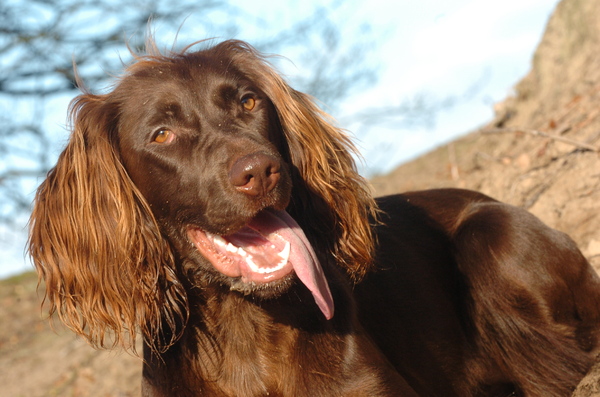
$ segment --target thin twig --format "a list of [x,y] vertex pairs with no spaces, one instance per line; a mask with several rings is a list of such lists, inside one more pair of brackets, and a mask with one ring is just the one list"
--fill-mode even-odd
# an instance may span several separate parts
[[600,149],[593,145],[571,139],[563,137],[558,135],[550,134],[537,130],[517,128],[493,128],[483,130],[482,133],[487,134],[509,133],[514,132],[521,132],[526,133],[531,135],[543,137],[569,144],[577,147],[595,152],[600,152]]

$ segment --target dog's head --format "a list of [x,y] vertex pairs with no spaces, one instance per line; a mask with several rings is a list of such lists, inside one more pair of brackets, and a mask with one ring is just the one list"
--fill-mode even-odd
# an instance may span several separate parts
[[269,297],[279,296],[298,277],[310,290],[327,318],[334,312],[321,266],[340,265],[356,280],[369,268],[373,243],[367,215],[376,209],[365,183],[354,168],[352,143],[306,95],[290,88],[257,51],[241,41],[227,41],[202,51],[162,55],[151,42],[149,55],[138,56],[112,91],[104,95],[83,94],[72,102],[73,133],[65,150],[38,190],[31,222],[30,253],[47,286],[47,297],[66,325],[102,347],[106,328],[114,331],[116,343],[125,344],[124,332],[133,337],[137,325],[149,340],[155,340],[165,324],[173,328],[187,316],[187,284],[202,288],[207,283],[215,283],[246,293]]

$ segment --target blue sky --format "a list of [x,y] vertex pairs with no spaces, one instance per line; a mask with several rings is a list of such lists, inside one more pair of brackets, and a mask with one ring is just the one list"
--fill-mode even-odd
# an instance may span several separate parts
[[529,70],[533,53],[542,36],[547,21],[558,1],[538,0],[508,0],[501,2],[485,2],[474,0],[441,1],[435,0],[424,0],[419,2],[395,1],[393,8],[382,13],[383,5],[391,3],[387,1],[368,1],[372,19],[381,18],[387,22],[397,20],[397,27],[382,49],[381,54],[384,67],[380,76],[380,87],[367,95],[387,98],[391,102],[421,94],[440,99],[466,92],[469,88],[480,83],[476,94],[437,116],[434,125],[413,129],[395,128],[381,129],[366,136],[358,135],[368,172],[386,172],[395,166],[471,130],[493,118],[493,105],[512,94],[512,88]]
[[[401,163],[415,157],[475,128],[493,118],[493,105],[510,95],[514,84],[528,72],[533,53],[542,36],[547,21],[558,0],[506,0],[502,2],[483,2],[479,0],[424,0],[418,1],[371,0],[344,2],[342,8],[351,9],[351,13],[340,13],[338,24],[349,38],[361,31],[357,27],[366,20],[383,39],[375,45],[369,61],[378,66],[378,81],[372,86],[354,94],[342,103],[335,114],[341,125],[355,134],[356,142],[366,160],[361,169],[365,175],[386,172]],[[430,123],[413,127],[381,126],[365,129],[352,122],[352,116],[358,109],[390,105],[400,105],[404,100],[421,96],[435,101],[449,97],[462,95],[474,86],[478,86],[476,92],[445,111],[437,113]],[[31,268],[23,254],[26,235],[0,229],[0,278]],[[279,6],[265,6],[273,1],[261,1],[238,5],[252,15],[281,24],[291,23],[309,8],[306,1],[279,2]],[[52,123],[63,126],[69,98],[64,98],[53,105],[55,116]],[[287,74],[302,73],[294,68],[294,48],[281,54],[291,60]],[[257,30],[239,38],[249,40],[268,36],[270,32]],[[319,0],[311,0],[307,3],[319,4]]]

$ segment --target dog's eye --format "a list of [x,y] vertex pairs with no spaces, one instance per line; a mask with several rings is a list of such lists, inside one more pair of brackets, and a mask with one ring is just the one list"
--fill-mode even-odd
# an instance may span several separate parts
[[256,98],[250,95],[246,95],[248,96],[244,96],[241,100],[241,102],[244,108],[249,111],[253,110],[256,104]]
[[155,133],[153,141],[157,143],[167,143],[171,142],[174,138],[174,136],[173,132],[167,129],[160,129]]

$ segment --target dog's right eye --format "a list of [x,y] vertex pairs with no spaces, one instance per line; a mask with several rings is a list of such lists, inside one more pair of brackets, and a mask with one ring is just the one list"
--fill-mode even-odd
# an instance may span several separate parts
[[167,143],[171,142],[174,138],[174,135],[172,131],[168,129],[161,129],[156,132],[154,136],[153,141],[157,143]]
[[248,111],[249,111],[253,110],[256,104],[256,98],[252,95],[245,95],[241,100],[242,106]]

